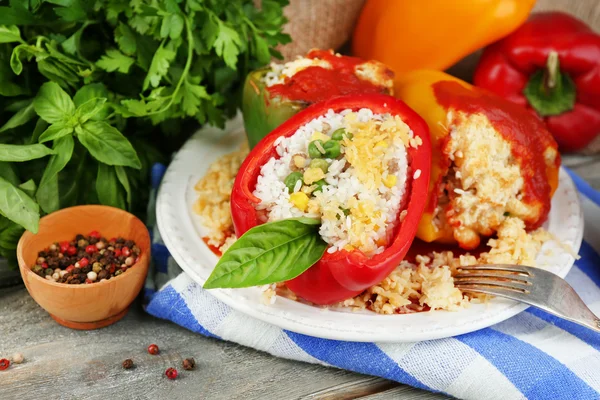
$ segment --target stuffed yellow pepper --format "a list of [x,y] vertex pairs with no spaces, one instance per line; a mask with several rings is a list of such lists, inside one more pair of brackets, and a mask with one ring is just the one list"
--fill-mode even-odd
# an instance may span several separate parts
[[479,245],[482,237],[492,236],[507,218],[515,217],[523,221],[527,229],[536,229],[547,219],[551,198],[557,186],[560,158],[556,143],[541,121],[522,107],[439,71],[417,70],[404,75],[395,82],[394,93],[424,118],[429,126],[433,151],[430,186],[426,209],[418,228],[417,237],[427,242],[458,243],[461,248],[474,249]]

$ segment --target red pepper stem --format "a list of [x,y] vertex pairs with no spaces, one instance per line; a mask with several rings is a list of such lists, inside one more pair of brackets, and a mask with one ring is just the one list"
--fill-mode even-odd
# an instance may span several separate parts
[[549,55],[548,55],[546,67],[547,67],[547,74],[546,85],[548,89],[553,89],[556,85],[559,78],[560,80],[559,73],[559,62],[558,53],[555,51],[550,51]]

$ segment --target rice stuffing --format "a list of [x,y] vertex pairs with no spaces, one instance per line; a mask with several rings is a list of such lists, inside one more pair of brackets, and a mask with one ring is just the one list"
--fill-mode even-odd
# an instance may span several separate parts
[[262,212],[263,222],[299,217],[317,218],[321,220],[320,234],[323,240],[329,244],[328,252],[360,250],[368,256],[383,252],[393,233],[399,213],[403,208],[408,174],[407,146],[420,146],[419,140],[399,117],[386,114],[374,114],[370,109],[361,109],[356,112],[348,109],[336,114],[332,110],[301,127],[291,137],[282,137],[275,142],[277,157],[273,157],[263,165],[253,194],[262,201],[255,208]]

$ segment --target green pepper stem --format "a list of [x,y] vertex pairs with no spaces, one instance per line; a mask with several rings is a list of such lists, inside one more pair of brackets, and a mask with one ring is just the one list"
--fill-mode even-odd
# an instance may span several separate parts
[[560,78],[559,71],[559,60],[557,51],[552,50],[549,54],[547,60],[546,66],[547,70],[547,74],[546,85],[549,90],[551,90],[556,87],[557,82]]

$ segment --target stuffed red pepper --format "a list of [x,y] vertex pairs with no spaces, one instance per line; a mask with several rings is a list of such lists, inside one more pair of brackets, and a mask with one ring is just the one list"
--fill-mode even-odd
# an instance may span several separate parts
[[431,160],[431,151],[428,128],[423,119],[401,101],[387,95],[367,94],[340,97],[313,105],[292,117],[268,135],[251,151],[238,172],[231,195],[232,218],[238,240],[226,251],[204,287],[243,287],[286,281],[288,288],[304,299],[316,304],[332,304],[352,297],[384,279],[402,260],[412,242],[426,202]]

